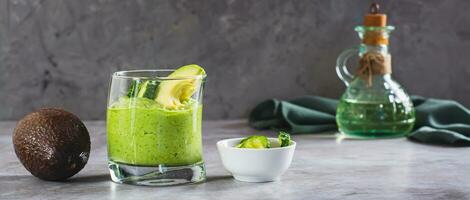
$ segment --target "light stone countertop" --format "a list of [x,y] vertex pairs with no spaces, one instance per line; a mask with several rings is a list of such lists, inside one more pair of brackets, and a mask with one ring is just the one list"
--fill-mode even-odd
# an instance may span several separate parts
[[[106,161],[106,142],[104,122],[86,122],[92,139],[92,150],[90,160],[83,170],[66,182],[49,182],[40,180],[32,176],[21,165],[14,153],[11,137],[15,122],[0,122],[0,195],[0,199],[160,199],[215,199],[230,200],[253,199],[280,199],[284,200],[295,199],[470,199],[470,148],[452,148],[422,145],[402,139],[376,140],[347,140],[337,141],[333,133],[329,134],[294,135],[293,139],[297,142],[297,147],[291,167],[282,177],[281,181],[266,183],[246,183],[236,181],[224,170],[217,152],[215,144],[220,139],[244,136],[260,132],[249,129],[244,119],[230,121],[207,121],[203,123],[204,154],[208,178],[206,182],[201,184],[166,187],[151,187],[117,184],[110,181]],[[266,135],[276,136],[273,131],[264,131]]]

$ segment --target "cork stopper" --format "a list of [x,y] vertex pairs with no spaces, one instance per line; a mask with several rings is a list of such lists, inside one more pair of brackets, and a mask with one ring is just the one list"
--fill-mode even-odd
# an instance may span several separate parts
[[369,13],[364,17],[364,26],[367,27],[375,27],[379,29],[373,30],[367,30],[364,35],[363,39],[363,43],[367,44],[368,45],[388,45],[388,38],[382,27],[385,28],[387,25],[387,18],[385,14],[383,14],[379,13],[380,6],[376,3],[372,3],[369,9]]
[[387,16],[384,14],[379,13],[380,6],[376,3],[372,3],[369,9],[369,14],[367,14],[364,18],[364,26],[385,27],[387,24]]

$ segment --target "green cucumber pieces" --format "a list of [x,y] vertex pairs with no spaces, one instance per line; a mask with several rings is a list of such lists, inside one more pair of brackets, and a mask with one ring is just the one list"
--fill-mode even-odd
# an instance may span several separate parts
[[[252,148],[256,149],[271,148],[271,145],[269,140],[266,136],[258,135],[252,135],[241,140],[235,147],[240,148]],[[291,138],[289,134],[285,132],[281,131],[280,133],[279,131],[278,139],[279,147],[285,147],[290,145],[291,143]]]
[[141,85],[139,80],[132,80],[130,87],[129,87],[127,96],[130,98],[133,97],[137,97],[137,95],[140,89]]
[[241,142],[235,147],[240,148],[252,148],[259,149],[266,148],[270,148],[270,142],[266,136],[253,135],[243,139],[243,140],[239,141]]
[[291,142],[291,138],[289,134],[285,132],[281,131],[280,131],[278,136],[278,140],[280,147],[284,147],[289,146]]
[[146,81],[138,80],[132,80],[130,87],[129,87],[127,96],[130,98],[135,97],[141,97],[150,99],[154,100],[156,98],[157,94],[158,82],[153,80],[144,80]]
[[146,80],[148,81],[144,81],[144,82],[138,93],[138,97],[142,97],[150,99],[155,99],[157,95],[158,83],[157,81],[153,80]]

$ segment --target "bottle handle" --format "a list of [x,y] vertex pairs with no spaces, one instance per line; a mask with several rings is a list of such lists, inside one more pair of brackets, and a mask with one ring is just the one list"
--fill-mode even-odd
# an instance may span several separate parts
[[338,56],[336,63],[336,72],[339,78],[344,82],[346,86],[349,86],[350,82],[353,80],[354,76],[349,73],[349,72],[346,65],[349,58],[354,55],[358,55],[359,51],[357,48],[353,48],[345,50]]

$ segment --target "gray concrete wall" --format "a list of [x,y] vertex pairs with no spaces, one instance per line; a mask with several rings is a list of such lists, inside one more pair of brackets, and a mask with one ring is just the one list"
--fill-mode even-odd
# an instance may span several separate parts
[[[165,1],[147,0],[79,0],[1,0],[0,8],[0,120],[17,119],[34,109],[44,106],[61,106],[77,114],[84,119],[104,119],[109,75],[116,70],[173,67],[190,63],[197,63],[205,67],[209,76],[205,96],[205,119],[237,118],[246,117],[249,111],[256,103],[268,98],[288,99],[306,94],[338,97],[345,88],[335,75],[334,66],[337,55],[344,49],[359,44],[353,27],[360,23],[370,1],[348,0],[292,0],[169,0]],[[410,93],[433,97],[455,99],[470,107],[470,1],[446,0],[395,0],[391,1],[379,1],[389,15],[390,23],[397,27],[391,38],[394,76]]]

